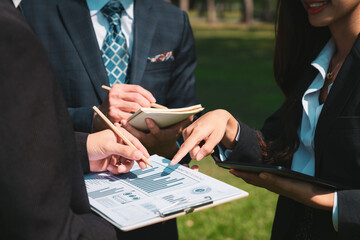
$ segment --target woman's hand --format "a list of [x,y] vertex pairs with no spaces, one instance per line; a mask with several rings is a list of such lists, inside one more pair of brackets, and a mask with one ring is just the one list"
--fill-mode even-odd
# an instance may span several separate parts
[[215,110],[204,115],[184,130],[183,131],[184,142],[176,154],[171,161],[171,166],[177,163],[188,153],[190,153],[191,158],[195,159],[199,161],[200,160],[211,153],[216,145],[221,141],[225,147],[229,149],[233,147],[238,129],[238,125],[236,119],[228,112],[224,110]]
[[308,183],[291,179],[280,177],[272,174],[266,173],[262,173],[258,174],[243,172],[232,169],[229,171],[236,176],[242,178],[246,182],[250,184],[268,189],[268,190],[278,194],[292,199],[305,205],[315,208],[323,210],[331,211],[333,207],[334,192]]
[[103,171],[107,170],[115,174],[125,173],[129,171],[132,167],[136,160],[141,169],[145,169],[147,164],[143,161],[141,159],[143,155],[148,158],[149,154],[143,145],[133,136],[124,129],[120,128],[119,124],[115,124],[119,129],[133,144],[137,149],[137,150],[129,146],[125,145],[121,139],[112,131],[108,129],[103,131],[91,134],[88,136],[87,145],[87,149],[90,167],[90,171]]

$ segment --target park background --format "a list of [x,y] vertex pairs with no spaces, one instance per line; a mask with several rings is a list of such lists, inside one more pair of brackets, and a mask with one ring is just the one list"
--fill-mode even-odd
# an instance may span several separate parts
[[[196,87],[202,104],[205,108],[205,113],[218,108],[226,109],[239,119],[254,128],[261,128],[263,121],[281,104],[283,97],[274,80],[273,74],[274,24],[276,0],[167,0],[188,13],[194,34],[198,64],[195,73],[197,82]],[[272,224],[276,207],[277,195],[264,189],[255,187],[232,175],[227,170],[216,167],[211,157],[207,158],[199,162],[193,160],[191,164],[199,164],[201,172],[249,192],[248,197],[195,213],[177,218],[180,240],[243,240],[270,239]]]

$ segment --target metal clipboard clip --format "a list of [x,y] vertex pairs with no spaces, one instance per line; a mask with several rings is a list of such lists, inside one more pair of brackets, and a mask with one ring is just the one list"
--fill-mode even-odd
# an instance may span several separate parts
[[178,201],[168,206],[158,210],[160,217],[166,217],[177,213],[184,212],[187,214],[192,212],[197,208],[205,205],[212,204],[213,202],[210,196],[206,196],[201,198],[189,200],[182,201]]

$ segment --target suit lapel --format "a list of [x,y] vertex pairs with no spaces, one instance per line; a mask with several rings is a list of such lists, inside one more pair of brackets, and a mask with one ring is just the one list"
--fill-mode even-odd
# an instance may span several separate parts
[[145,0],[134,0],[134,38],[133,51],[130,69],[130,83],[135,84],[140,84],[143,76],[146,65],[149,52],[152,40],[154,34],[158,19],[156,15],[151,12],[153,1]]
[[358,37],[351,51],[345,60],[335,80],[324,105],[318,120],[317,126],[315,134],[315,152],[316,156],[315,169],[319,169],[318,168],[320,164],[321,154],[324,148],[325,139],[326,140],[331,128],[335,122],[337,117],[341,114],[341,110],[344,108],[350,97],[355,89],[356,82],[360,80],[358,78],[360,75],[360,69],[358,65],[360,61],[360,38]]
[[96,38],[96,37],[91,20],[89,11],[85,0],[67,0],[65,1],[59,1],[58,8],[64,24],[83,63],[90,79],[99,98],[103,101],[108,93],[101,88],[101,85],[109,85],[108,79]]

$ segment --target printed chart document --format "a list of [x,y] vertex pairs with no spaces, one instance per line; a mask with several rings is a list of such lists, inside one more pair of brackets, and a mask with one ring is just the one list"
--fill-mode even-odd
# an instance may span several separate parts
[[148,167],[144,170],[140,169],[135,163],[132,170],[126,174],[114,175],[108,172],[92,173],[85,175],[85,181],[91,207],[96,212],[115,226],[124,231],[128,231],[145,226],[180,216],[193,211],[196,211],[214,206],[237,199],[248,196],[248,193],[211,177],[178,164],[173,166],[169,165],[170,161],[157,155],[153,155],[149,159],[154,168]]
[[146,118],[150,118],[154,120],[157,125],[161,128],[165,128],[181,121],[205,109],[200,104],[192,106],[183,108],[164,109],[150,108],[141,108],[136,112],[128,118],[128,123],[139,130],[146,131],[148,130],[145,120]]

